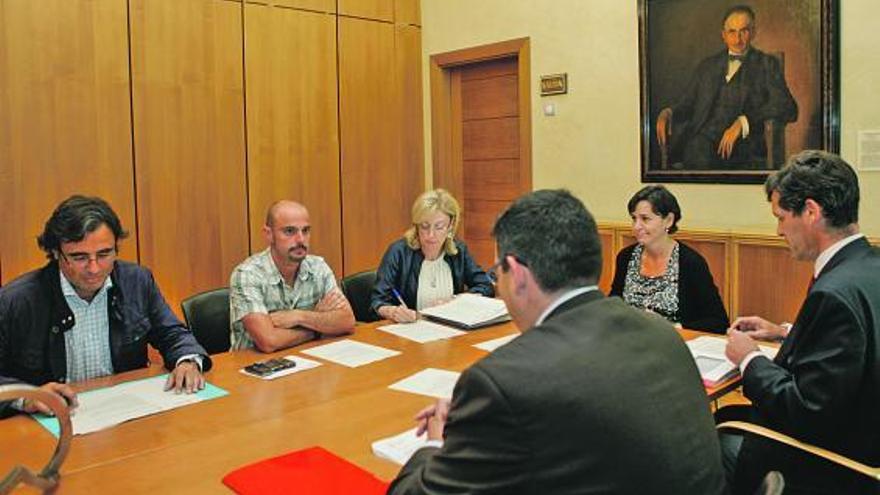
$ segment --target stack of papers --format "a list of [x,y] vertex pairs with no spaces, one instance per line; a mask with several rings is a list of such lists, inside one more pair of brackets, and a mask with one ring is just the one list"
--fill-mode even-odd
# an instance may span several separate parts
[[401,352],[348,339],[343,340],[324,345],[303,350],[302,353],[323,359],[349,367],[357,367],[398,355]]
[[375,455],[379,457],[393,462],[400,465],[405,464],[417,450],[425,445],[427,441],[427,433],[420,436],[416,436],[417,428],[413,428],[400,434],[382,439],[376,441],[372,443],[372,450]]
[[472,329],[507,321],[511,319],[504,302],[500,299],[489,298],[474,294],[461,294],[449,302],[422,310],[421,314],[426,317],[443,323],[466,329]]
[[423,320],[418,320],[414,322],[381,326],[377,329],[420,343],[425,343],[437,340],[446,339],[464,334],[466,332]]
[[[686,342],[694,358],[704,384],[708,386],[714,386],[737,375],[739,371],[738,367],[726,358],[725,351],[727,339],[719,337],[702,336]],[[759,350],[772,359],[779,349],[773,347],[760,345]]]

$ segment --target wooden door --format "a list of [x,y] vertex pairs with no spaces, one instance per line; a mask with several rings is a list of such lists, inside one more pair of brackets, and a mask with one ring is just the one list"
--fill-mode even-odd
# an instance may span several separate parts
[[492,264],[494,257],[494,242],[491,236],[491,230],[496,218],[511,201],[528,190],[522,189],[520,153],[520,127],[518,65],[517,56],[464,65],[452,70],[453,105],[460,105],[460,109],[453,108],[461,135],[462,190],[460,200],[463,210],[463,227],[460,233],[477,261],[485,267]]

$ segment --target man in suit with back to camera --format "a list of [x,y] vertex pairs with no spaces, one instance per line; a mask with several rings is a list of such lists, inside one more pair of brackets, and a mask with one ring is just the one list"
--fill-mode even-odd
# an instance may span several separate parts
[[798,112],[797,105],[787,87],[779,61],[750,45],[756,34],[755,12],[749,6],[739,5],[728,9],[723,18],[721,36],[727,49],[705,59],[699,64],[688,85],[674,104],[661,110],[657,118],[656,131],[659,144],[664,147],[669,143],[675,156],[681,151],[683,166],[689,169],[735,169],[750,168],[766,162],[766,145],[764,135],[764,123],[771,119],[781,124],[796,121]]
[[[756,316],[736,318],[728,334],[727,357],[741,368],[744,394],[753,404],[745,409],[724,408],[718,412],[719,419],[746,419],[873,466],[880,464],[880,364],[880,251],[870,245],[858,227],[859,184],[855,171],[839,157],[826,152],[809,150],[792,157],[786,167],[768,178],[764,189],[778,223],[777,233],[785,238],[794,259],[813,262],[813,280],[793,325],[778,325]],[[782,471],[789,493],[876,493],[877,485],[865,476],[847,473],[827,463],[757,437],[722,434],[725,466],[737,493],[750,493],[767,470]],[[784,341],[774,360],[759,353],[755,339]]]
[[719,447],[703,386],[690,353],[672,326],[660,318],[629,307],[620,298],[605,298],[596,285],[601,269],[601,246],[594,220],[581,202],[565,190],[541,190],[519,198],[499,217],[493,230],[499,260],[487,272],[497,275],[497,290],[523,334],[465,370],[456,384],[451,401],[442,401],[419,412],[416,417],[430,444],[416,451],[389,488],[389,494],[423,494],[612,493],[616,494],[721,493],[725,490]]
[[[166,389],[190,393],[203,389],[205,382],[202,372],[210,368],[211,360],[192,334],[170,310],[149,270],[132,263],[117,260],[118,242],[128,236],[115,212],[102,198],[78,196],[67,198],[54,210],[37,242],[50,260],[44,267],[21,276],[0,289],[0,385],[27,383],[61,396],[74,408],[78,403],[71,383],[148,366],[147,343],[161,353],[165,365],[171,372],[165,385]],[[17,411],[50,413],[48,406],[39,402],[19,400],[0,404],[0,416],[11,415]]]
[[352,333],[355,322],[354,314],[349,303],[338,287],[332,270],[321,257],[309,254],[311,226],[308,210],[301,203],[281,199],[269,206],[263,231],[268,247],[263,251],[249,257],[235,268],[230,278],[230,304],[231,346],[233,350],[251,348],[264,352],[272,352],[319,338],[322,334],[339,335]]

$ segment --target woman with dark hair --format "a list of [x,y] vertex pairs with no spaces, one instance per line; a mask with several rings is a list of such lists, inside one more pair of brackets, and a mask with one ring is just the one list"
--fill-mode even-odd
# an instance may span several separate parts
[[724,333],[729,325],[729,319],[705,259],[693,249],[671,237],[677,230],[677,224],[682,215],[676,198],[664,186],[646,186],[635,194],[628,202],[628,210],[633,222],[633,234],[637,242],[621,250],[617,257],[615,273],[610,295],[622,297],[629,305],[659,314],[671,322],[690,329]]

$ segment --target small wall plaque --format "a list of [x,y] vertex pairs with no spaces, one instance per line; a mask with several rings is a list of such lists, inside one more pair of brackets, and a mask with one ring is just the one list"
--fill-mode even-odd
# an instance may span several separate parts
[[540,77],[541,83],[541,96],[545,96],[559,94],[563,94],[567,93],[567,73],[563,73],[559,74],[545,75]]

